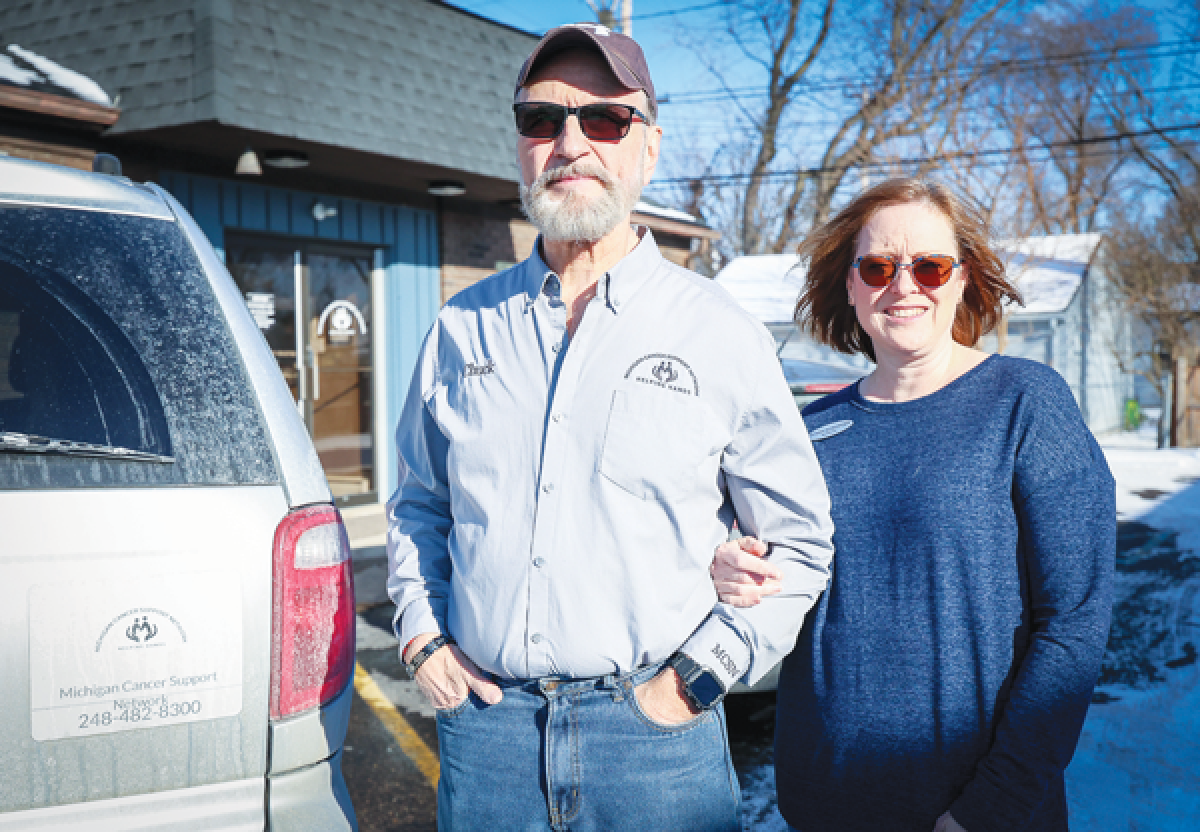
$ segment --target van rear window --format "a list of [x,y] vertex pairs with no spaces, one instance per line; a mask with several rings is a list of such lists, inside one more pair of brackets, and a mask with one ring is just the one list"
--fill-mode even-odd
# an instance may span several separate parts
[[176,223],[153,218],[38,206],[0,205],[0,489],[117,486],[250,484],[278,482],[264,422],[234,341],[193,250]]

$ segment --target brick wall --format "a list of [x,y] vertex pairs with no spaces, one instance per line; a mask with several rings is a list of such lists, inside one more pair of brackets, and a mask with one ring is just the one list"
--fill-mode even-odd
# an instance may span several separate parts
[[442,214],[442,298],[444,302],[458,292],[501,269],[525,259],[532,251],[537,234],[532,225],[513,211],[506,211],[500,208],[479,207],[474,210],[444,210]]

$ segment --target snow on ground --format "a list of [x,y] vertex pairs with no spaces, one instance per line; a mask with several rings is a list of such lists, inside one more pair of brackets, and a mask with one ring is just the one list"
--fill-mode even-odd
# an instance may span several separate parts
[[1117,484],[1118,519],[1121,525],[1114,620],[1102,678],[1067,777],[1073,827],[1094,832],[1141,830],[1160,832],[1193,832],[1200,827],[1200,670],[1196,660],[1200,640],[1200,488],[1200,450],[1155,450],[1152,430],[1138,437],[1127,434],[1101,441]]
[[767,764],[739,773],[739,777],[742,793],[742,824],[743,832],[787,832],[788,827],[777,807],[774,770],[773,765]]
[[[1117,504],[1120,535],[1114,623],[1101,681],[1066,779],[1072,828],[1089,832],[1196,832],[1200,827],[1200,650],[1200,464],[1200,449],[1156,449],[1152,422],[1136,433],[1124,433],[1099,439],[1117,483]],[[773,768],[767,763],[742,772],[743,827],[746,832],[776,832],[787,829],[776,808]]]

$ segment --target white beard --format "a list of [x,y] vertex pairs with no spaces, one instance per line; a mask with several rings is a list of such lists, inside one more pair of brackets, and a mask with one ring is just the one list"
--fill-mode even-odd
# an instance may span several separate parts
[[[630,181],[619,181],[600,165],[592,163],[576,162],[566,166],[545,171],[529,186],[521,185],[519,191],[523,211],[547,242],[591,243],[600,240],[628,219],[639,198],[643,187],[642,166],[638,164],[636,178]],[[574,176],[587,176],[597,179],[604,187],[604,193],[594,198],[586,198],[573,190],[560,199],[548,190],[548,186],[562,179]]]

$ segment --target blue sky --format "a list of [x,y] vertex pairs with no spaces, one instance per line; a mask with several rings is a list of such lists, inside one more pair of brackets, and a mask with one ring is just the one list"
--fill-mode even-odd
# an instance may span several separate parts
[[[711,78],[703,78],[704,70],[690,50],[679,45],[679,37],[691,34],[702,35],[705,29],[721,25],[721,10],[717,8],[688,11],[681,14],[662,15],[667,12],[712,4],[710,0],[636,0],[634,4],[634,35],[646,53],[651,72],[660,96],[675,90],[694,89],[701,84],[707,89],[714,84]],[[485,17],[522,29],[539,34],[564,23],[595,20],[594,15],[584,0],[450,0],[453,4]],[[661,15],[643,19],[643,15]]]
[[[723,27],[720,8],[694,9],[698,6],[712,6],[712,0],[634,0],[633,34],[644,49],[659,99],[683,92],[717,89],[718,81],[708,73],[691,48],[684,45],[687,40],[706,41],[706,32]],[[539,34],[564,23],[595,20],[594,14],[583,0],[449,0],[455,5],[490,19]],[[720,105],[673,104],[669,102],[660,106],[660,120],[666,133],[663,162],[658,175],[669,175],[678,166],[678,156],[691,146],[710,151],[725,119]],[[689,8],[681,14],[663,14]],[[728,63],[734,56],[724,55]]]
[[[634,35],[645,51],[659,97],[669,100],[660,106],[660,119],[665,135],[662,163],[647,192],[650,197],[681,206],[687,199],[680,186],[671,186],[662,179],[702,172],[719,143],[740,131],[727,129],[739,118],[737,106],[716,96],[697,101],[696,92],[718,90],[720,81],[707,70],[689,42],[713,51],[733,87],[762,86],[762,68],[746,60],[723,38],[724,10],[713,0],[634,0]],[[595,19],[585,0],[450,0],[453,4],[477,14],[537,34],[564,23]],[[840,99],[835,95],[803,102],[793,113],[787,125],[790,157],[777,160],[777,166],[814,164],[813,154],[822,148]],[[1186,0],[1144,0],[1124,8],[1139,8],[1162,29],[1161,36],[1168,41],[1181,35],[1166,23],[1190,5]],[[833,62],[816,74],[854,75],[853,57],[843,49],[827,48]],[[1098,0],[1111,8],[1122,8],[1121,0]],[[754,109],[754,99],[743,97],[741,102]],[[840,61],[844,63],[840,73],[830,70]],[[735,144],[727,153],[738,153]],[[1181,120],[1191,119],[1194,111]]]

